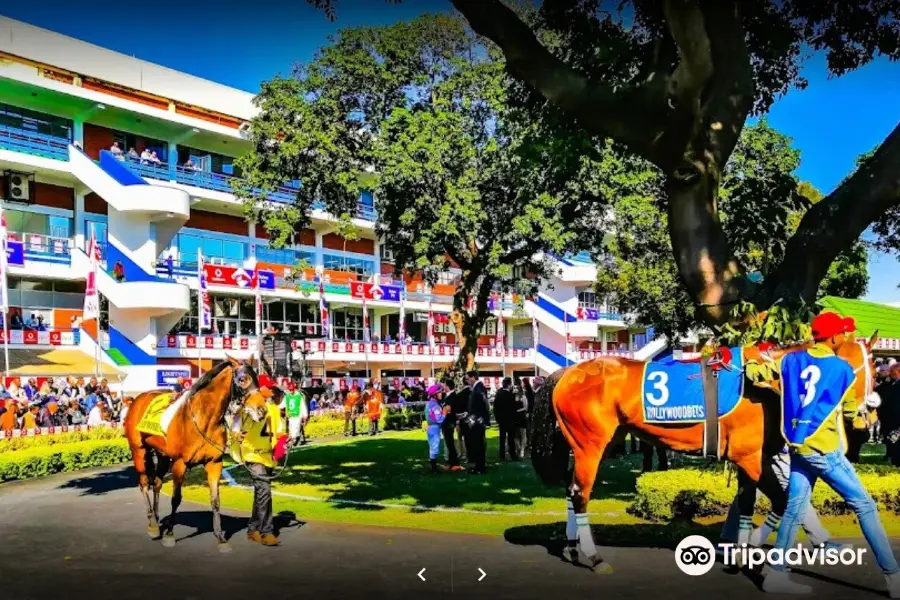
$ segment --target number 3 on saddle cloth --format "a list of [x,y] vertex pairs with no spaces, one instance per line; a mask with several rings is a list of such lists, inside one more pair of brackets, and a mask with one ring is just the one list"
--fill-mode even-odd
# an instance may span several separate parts
[[[644,422],[653,424],[694,423],[703,423],[706,418],[705,399],[700,361],[679,361],[671,358],[645,364],[642,390],[642,401]],[[729,348],[732,358],[727,368],[718,369],[716,379],[718,390],[718,419],[725,417],[737,407],[743,391],[743,359],[741,347]]]

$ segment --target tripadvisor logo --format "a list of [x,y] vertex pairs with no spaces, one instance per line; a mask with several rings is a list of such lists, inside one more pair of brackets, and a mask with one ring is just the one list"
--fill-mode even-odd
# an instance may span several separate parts
[[[821,545],[808,548],[799,545],[785,550],[774,548],[767,550],[761,548],[751,547],[745,544],[720,543],[719,547],[722,551],[724,567],[743,565],[750,569],[767,564],[785,564],[789,566],[816,565],[862,565],[866,548],[852,548],[848,547],[838,548]],[[677,546],[675,552],[675,563],[683,573],[693,576],[699,576],[708,573],[714,565],[716,556],[716,547],[704,536],[693,535],[685,538]]]

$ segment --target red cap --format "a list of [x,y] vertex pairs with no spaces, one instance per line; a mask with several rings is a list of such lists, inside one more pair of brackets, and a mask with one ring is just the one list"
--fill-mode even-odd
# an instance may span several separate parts
[[843,333],[851,333],[855,331],[856,327],[854,319],[850,317],[845,318],[833,312],[822,312],[813,319],[811,326],[813,339],[817,341],[824,340]]
[[260,374],[258,377],[258,382],[261,387],[273,388],[276,387],[276,382],[272,378],[265,374]]
[[294,391],[295,391],[297,387],[295,382],[291,381],[287,384],[287,386],[288,390],[293,392]]

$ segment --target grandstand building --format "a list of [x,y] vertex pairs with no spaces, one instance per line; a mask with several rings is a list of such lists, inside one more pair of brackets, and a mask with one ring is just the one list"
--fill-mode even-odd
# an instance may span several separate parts
[[[13,311],[4,329],[15,373],[41,375],[94,373],[96,355],[101,358],[103,373],[129,391],[148,389],[209,368],[229,354],[242,359],[256,352],[255,305],[250,266],[259,268],[264,329],[283,333],[316,378],[428,378],[458,354],[452,325],[446,320],[459,274],[449,270],[433,288],[414,275],[395,280],[391,256],[382,251],[374,226],[378,217],[372,193],[361,195],[355,222],[361,230],[361,240],[343,240],[335,231],[335,218],[315,208],[308,228],[297,232],[287,247],[272,249],[266,228],[244,220],[240,201],[231,193],[235,159],[248,149],[246,126],[255,113],[253,95],[0,16],[0,194],[9,232],[9,301]],[[629,327],[625,318],[593,295],[596,268],[583,256],[556,258],[557,274],[533,301],[498,296],[492,317],[479,340],[478,367],[491,385],[504,375],[547,374],[559,368],[606,352],[648,358],[662,351],[665,344],[646,329]],[[92,267],[85,248],[93,235],[102,252],[97,284],[101,297],[101,319],[85,320],[82,310],[86,278]],[[198,255],[203,255],[212,311],[212,328],[198,332]],[[328,331],[321,330],[319,281],[331,316]],[[269,196],[273,202],[290,202],[295,191],[288,185]],[[429,309],[436,315],[434,339],[430,344],[427,329]],[[363,302],[371,325],[368,343],[364,335]],[[398,343],[402,311],[408,343]],[[313,267],[299,274],[294,269],[302,259]]]

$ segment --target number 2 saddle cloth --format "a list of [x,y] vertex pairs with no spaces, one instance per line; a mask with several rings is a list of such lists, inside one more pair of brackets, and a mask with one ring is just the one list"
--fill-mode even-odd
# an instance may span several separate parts
[[167,430],[179,408],[182,406],[187,396],[187,391],[175,400],[176,394],[172,392],[167,392],[158,395],[149,402],[137,426],[137,430],[143,433],[165,437]]
[[[645,366],[641,392],[644,422],[653,424],[694,423],[703,423],[706,417],[705,401],[700,360],[692,361],[678,361],[671,357],[660,361],[647,362]],[[716,379],[718,390],[718,419],[724,418],[736,408],[742,396],[744,378],[742,349],[738,347],[730,348],[733,359],[729,366],[718,371]]]

